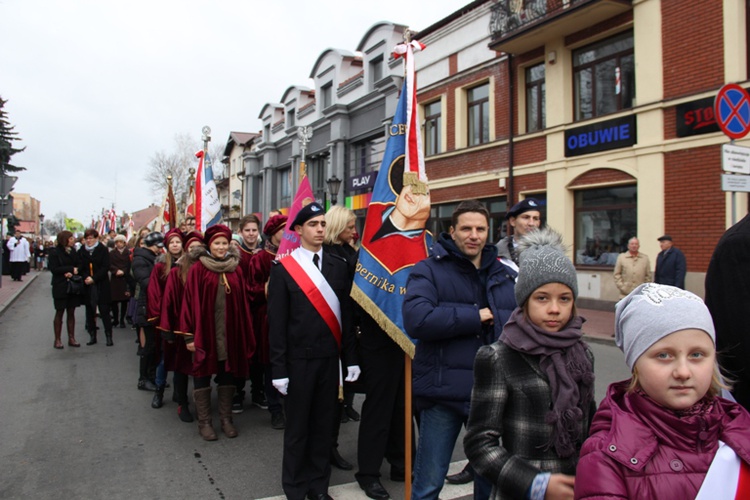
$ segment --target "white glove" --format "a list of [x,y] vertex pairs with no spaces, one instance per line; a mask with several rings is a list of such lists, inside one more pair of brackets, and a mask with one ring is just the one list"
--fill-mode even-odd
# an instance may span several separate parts
[[289,382],[289,378],[284,378],[280,379],[273,379],[272,382],[273,387],[280,393],[283,395],[287,395],[288,388]]
[[347,376],[345,379],[346,382],[356,382],[359,377],[361,373],[360,367],[357,365],[347,366]]

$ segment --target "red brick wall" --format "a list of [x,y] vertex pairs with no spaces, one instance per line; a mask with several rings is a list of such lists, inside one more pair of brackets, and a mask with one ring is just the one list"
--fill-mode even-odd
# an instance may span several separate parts
[[438,158],[426,161],[425,166],[428,179],[434,180],[480,172],[490,171],[508,167],[507,146],[484,149],[477,151],[468,151],[462,154],[445,158]]
[[664,109],[663,117],[664,119],[664,136],[665,140],[673,139],[677,137],[676,124],[676,107],[670,107]]
[[512,203],[509,202],[508,206],[511,206],[520,200],[519,199],[518,193],[529,191],[546,191],[547,188],[546,183],[546,173],[538,173],[534,174],[531,174],[519,176],[514,176],[514,195]]
[[498,196],[504,196],[505,192],[500,190],[497,179],[468,185],[463,185],[447,188],[435,190],[431,190],[431,202],[433,205],[443,203],[462,200],[484,198]]
[[[599,34],[615,28],[622,25],[633,21],[633,15],[632,10],[624,13],[582,30],[567,36],[565,39],[565,44],[568,45],[575,44],[586,40]],[[684,9],[690,11],[693,9]]]
[[454,53],[449,56],[449,75],[451,76],[455,75],[458,71],[458,67],[457,54]]
[[688,272],[705,272],[714,248],[725,229],[725,196],[721,189],[721,146],[715,145],[666,153],[664,158],[665,178],[665,232],[673,237],[675,246],[681,249],[686,256]]
[[635,178],[624,172],[613,169],[602,168],[589,171],[577,177],[570,185],[572,187],[576,187],[596,184],[600,184],[627,181],[635,181]]
[[723,0],[703,0],[689,3],[689,8],[684,0],[662,0],[663,65],[664,69],[664,98],[668,99],[687,95],[720,87],[723,83],[724,68],[723,57]]
[[514,165],[522,165],[544,161],[547,157],[547,149],[546,151],[547,142],[546,137],[538,137],[533,139],[518,141],[514,142]]

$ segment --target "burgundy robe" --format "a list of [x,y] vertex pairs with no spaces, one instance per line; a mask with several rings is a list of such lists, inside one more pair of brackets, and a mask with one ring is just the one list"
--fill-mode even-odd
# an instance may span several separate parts
[[[185,287],[180,277],[180,267],[173,267],[170,271],[162,297],[161,311],[157,328],[162,331],[178,333],[179,327],[180,315],[184,294]],[[164,342],[164,359],[166,371],[177,371],[191,376],[193,363],[192,353],[185,348],[184,335],[177,334],[173,342]]]
[[267,307],[266,287],[270,276],[271,265],[276,255],[265,249],[253,255],[249,262],[250,281],[249,288],[250,303],[251,307],[256,343],[256,359],[261,364],[270,364],[270,352]]
[[[220,275],[209,270],[199,261],[190,269],[185,287],[185,292],[180,317],[180,332],[194,335],[193,375],[197,377],[209,376],[218,373],[218,363],[216,346],[215,317],[216,312],[215,304]],[[224,274],[231,290],[226,296],[225,311],[225,325],[227,358],[224,368],[236,378],[247,378],[248,374],[249,359],[255,351],[255,340],[253,333],[247,286],[241,267],[238,265],[234,272]]]

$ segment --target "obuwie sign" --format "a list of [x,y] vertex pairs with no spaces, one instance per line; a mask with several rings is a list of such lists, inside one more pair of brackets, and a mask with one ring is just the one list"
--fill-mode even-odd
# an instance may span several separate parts
[[637,143],[636,120],[634,114],[568,130],[565,133],[565,156],[570,157],[631,146]]

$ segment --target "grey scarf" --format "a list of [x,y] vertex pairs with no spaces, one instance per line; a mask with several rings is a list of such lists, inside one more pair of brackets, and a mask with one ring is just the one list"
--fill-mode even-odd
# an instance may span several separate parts
[[581,437],[583,411],[593,399],[594,377],[593,367],[586,353],[587,345],[581,340],[583,319],[575,315],[561,331],[554,333],[545,332],[529,321],[519,306],[513,313],[504,327],[501,339],[507,345],[515,350],[529,355],[540,356],[540,366],[549,380],[552,397],[552,408],[545,420],[554,427],[548,447],[554,447],[558,455],[563,458],[569,457],[575,453],[577,443]]

